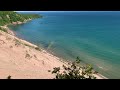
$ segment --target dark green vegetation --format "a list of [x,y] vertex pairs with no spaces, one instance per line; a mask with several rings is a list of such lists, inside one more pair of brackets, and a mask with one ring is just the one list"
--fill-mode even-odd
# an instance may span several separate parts
[[97,78],[93,76],[94,72],[93,73],[93,69],[91,65],[81,66],[80,67],[80,63],[81,59],[80,61],[79,57],[77,57],[75,62],[69,63],[68,62],[68,66],[63,65],[63,67],[62,71],[63,69],[62,73],[60,67],[59,67],[52,68],[55,70],[51,71],[53,72],[51,73],[56,75],[55,79],[95,79]]
[[8,33],[8,32],[5,28],[1,28],[0,26],[0,30]]
[[15,12],[11,11],[0,11],[0,26],[1,26],[15,22],[19,21],[22,22],[23,22],[29,19],[33,19],[42,17],[42,16],[35,14],[19,14]]

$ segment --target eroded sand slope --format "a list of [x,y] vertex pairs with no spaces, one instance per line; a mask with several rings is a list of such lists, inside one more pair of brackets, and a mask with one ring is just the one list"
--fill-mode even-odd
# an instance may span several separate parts
[[[13,77],[10,78],[17,79],[15,78],[21,79],[21,78],[25,79],[30,78],[37,78],[44,79],[54,78],[54,76],[47,70],[52,70],[54,66],[55,67],[61,66],[64,64],[60,61],[58,60],[60,59],[50,54],[44,50],[42,50],[40,51],[30,47],[29,46],[30,43],[20,39],[16,38],[16,37],[6,33],[0,31],[0,78],[7,78],[9,75]],[[21,44],[21,42],[22,42],[28,45],[28,46]],[[36,47],[34,44],[33,47]]]

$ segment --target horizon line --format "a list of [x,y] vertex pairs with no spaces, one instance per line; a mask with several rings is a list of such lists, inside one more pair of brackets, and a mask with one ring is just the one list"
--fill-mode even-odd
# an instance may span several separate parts
[[14,11],[17,12],[120,12],[120,11]]

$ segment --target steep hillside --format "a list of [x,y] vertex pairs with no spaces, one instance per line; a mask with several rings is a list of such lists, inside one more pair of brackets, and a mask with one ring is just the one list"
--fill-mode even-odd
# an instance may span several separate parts
[[39,18],[43,16],[41,16],[36,14],[19,14],[15,12],[11,11],[0,11],[0,26],[1,26],[15,22],[20,21],[20,22],[24,22],[29,19]]

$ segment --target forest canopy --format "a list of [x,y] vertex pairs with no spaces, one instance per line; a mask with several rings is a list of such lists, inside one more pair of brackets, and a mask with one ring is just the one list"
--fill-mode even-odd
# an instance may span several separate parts
[[12,11],[0,11],[0,26],[1,26],[12,23],[13,22],[17,22],[18,21],[23,22],[29,19],[33,19],[43,17],[37,14],[20,14],[16,12]]

